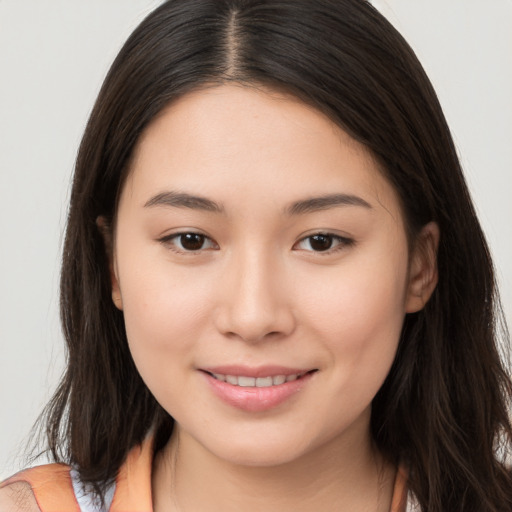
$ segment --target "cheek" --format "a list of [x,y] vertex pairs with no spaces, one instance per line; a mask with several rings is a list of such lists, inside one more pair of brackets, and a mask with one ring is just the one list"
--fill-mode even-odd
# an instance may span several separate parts
[[339,374],[348,380],[357,381],[363,386],[379,386],[389,371],[396,352],[405,315],[405,287],[407,272],[407,260],[399,256],[387,259],[372,258],[358,260],[356,265],[349,265],[342,271],[334,272],[330,279],[323,279],[320,286],[310,287],[316,291],[312,294],[303,295],[300,300],[307,305],[307,319],[314,336],[323,340],[329,351],[331,359],[340,369]]
[[128,341],[132,355],[143,378],[161,366],[163,362],[167,365],[177,361],[177,356],[186,357],[197,339],[199,333],[203,328],[211,306],[209,285],[198,272],[192,273],[168,262],[145,257],[140,251],[137,257],[128,258],[120,262],[120,285],[123,304],[123,310]]
[[[403,258],[392,258],[389,262],[376,260],[372,258],[358,260],[342,269],[333,269],[329,275],[316,280],[303,290],[307,293],[302,293],[301,301],[305,304],[310,318],[322,319],[321,323],[335,330],[339,328],[343,329],[351,325],[359,327],[362,332],[375,326],[388,324],[398,320],[401,325],[405,312],[405,298],[407,263]],[[308,278],[304,276],[303,282]]]

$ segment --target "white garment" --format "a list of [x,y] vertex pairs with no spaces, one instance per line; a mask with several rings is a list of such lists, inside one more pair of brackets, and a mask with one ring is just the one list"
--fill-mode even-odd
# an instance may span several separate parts
[[421,512],[421,510],[420,506],[415,498],[411,492],[407,492],[407,500],[406,511],[404,512]]
[[76,499],[79,505],[81,512],[108,512],[111,506],[113,500],[115,489],[115,482],[109,486],[105,494],[105,507],[102,507],[99,498],[90,485],[84,484],[81,480],[79,472],[75,469],[71,467],[70,471],[70,475]]

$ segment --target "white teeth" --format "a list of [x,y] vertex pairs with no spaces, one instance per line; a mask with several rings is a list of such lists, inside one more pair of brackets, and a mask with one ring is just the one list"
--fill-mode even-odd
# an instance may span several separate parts
[[252,377],[239,376],[238,379],[238,386],[243,387],[254,387],[256,383],[256,379]]
[[272,377],[267,377],[261,378],[261,377],[256,379],[256,387],[268,387],[273,385],[273,381]]
[[259,388],[275,386],[296,380],[304,374],[281,375],[255,378],[254,377],[226,375],[214,373],[213,377],[219,381],[226,382],[232,385],[243,387],[261,387]]
[[238,377],[229,375],[226,375],[226,382],[233,385],[238,385]]
[[282,384],[286,381],[286,377],[284,375],[281,375],[273,377],[272,382],[273,385],[278,385]]

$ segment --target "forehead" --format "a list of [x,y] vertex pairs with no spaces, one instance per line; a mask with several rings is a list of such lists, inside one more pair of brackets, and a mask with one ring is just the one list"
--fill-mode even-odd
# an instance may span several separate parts
[[398,212],[398,204],[394,191],[367,149],[356,141],[323,114],[291,96],[267,89],[235,85],[222,85],[192,92],[185,95],[165,109],[157,116],[141,136],[133,156],[131,170],[123,194],[142,204],[151,195],[168,189],[191,192],[214,198],[228,207],[248,205],[253,198],[271,208],[303,197],[338,193],[362,195],[371,202],[384,205],[388,211]]

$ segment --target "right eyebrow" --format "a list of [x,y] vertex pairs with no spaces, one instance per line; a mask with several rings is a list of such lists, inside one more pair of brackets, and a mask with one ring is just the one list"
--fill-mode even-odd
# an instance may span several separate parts
[[362,207],[372,211],[372,206],[367,201],[360,197],[355,195],[342,193],[335,193],[316,197],[312,197],[297,201],[288,206],[284,211],[290,215],[300,215],[338,207],[349,206],[355,206]]
[[193,195],[184,192],[172,191],[167,191],[158,194],[149,199],[144,205],[145,208],[160,206],[168,207],[187,208],[217,213],[225,213],[223,206],[210,199],[201,196]]

